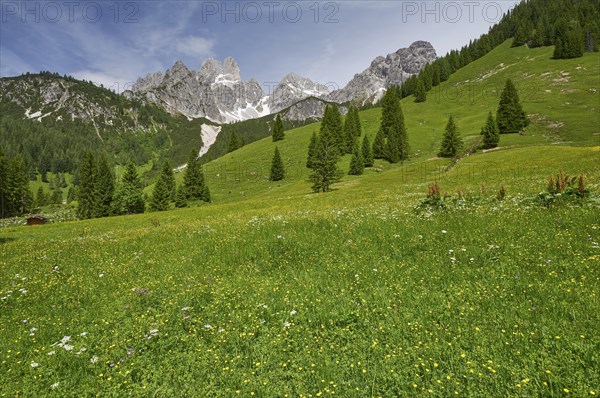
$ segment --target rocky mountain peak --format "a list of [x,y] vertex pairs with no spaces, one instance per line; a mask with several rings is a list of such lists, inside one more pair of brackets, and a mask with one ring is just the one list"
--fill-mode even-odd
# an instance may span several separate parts
[[239,67],[235,60],[231,57],[227,57],[224,61],[223,66],[223,74],[231,80],[232,80],[236,81],[241,80]]

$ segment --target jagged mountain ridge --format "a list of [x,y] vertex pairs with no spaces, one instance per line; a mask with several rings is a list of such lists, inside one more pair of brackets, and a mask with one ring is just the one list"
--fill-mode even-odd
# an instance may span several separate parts
[[[406,48],[402,48],[384,57],[380,56],[373,60],[368,68],[354,77],[344,88],[330,92],[328,87],[291,72],[283,78],[271,93],[265,93],[259,82],[254,79],[246,81],[241,79],[239,66],[233,58],[228,57],[222,63],[212,58],[203,62],[199,71],[191,70],[179,60],[164,73],[160,72],[151,73],[137,80],[130,91],[123,93],[128,97],[133,97],[160,105],[172,113],[180,113],[191,119],[205,117],[216,122],[225,123],[256,118],[282,111],[298,102],[310,97],[340,104],[352,102],[362,105],[376,103],[390,85],[400,85],[409,77],[420,72],[426,64],[436,59],[436,52],[432,45],[425,41],[416,41]],[[318,108],[312,107],[310,115],[295,111],[293,115],[301,120],[323,116],[312,111]]]
[[362,105],[375,103],[382,97],[386,89],[393,85],[399,86],[411,76],[419,73],[427,63],[433,62],[437,57],[435,50],[429,42],[423,41],[416,41],[406,48],[402,48],[393,53],[389,54],[385,57],[379,56],[372,61],[369,67],[362,72],[355,75],[351,81],[342,89],[334,91],[327,96],[328,100],[339,103],[352,102]]

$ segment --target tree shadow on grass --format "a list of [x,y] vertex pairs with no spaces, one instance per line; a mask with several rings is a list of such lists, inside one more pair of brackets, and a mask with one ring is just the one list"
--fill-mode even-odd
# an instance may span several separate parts
[[2,245],[2,244],[10,242],[16,240],[13,238],[5,237],[1,237],[0,235],[0,245]]

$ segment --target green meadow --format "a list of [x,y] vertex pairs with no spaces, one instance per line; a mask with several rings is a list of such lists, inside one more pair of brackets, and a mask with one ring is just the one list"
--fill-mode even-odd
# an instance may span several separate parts
[[[600,394],[600,175],[599,58],[595,52],[573,60],[551,60],[552,48],[510,48],[509,41],[462,69],[428,94],[427,102],[416,104],[411,96],[402,102],[411,148],[410,161],[395,165],[379,160],[361,176],[346,176],[327,194],[312,194],[305,164],[309,138],[319,123],[288,131],[284,140],[277,143],[288,172],[283,182],[268,182],[269,168],[275,145],[268,137],[204,165],[213,200],[211,204],[166,212],[44,225],[39,227],[11,226],[0,229],[0,396],[205,397],[396,397],[407,396],[530,397],[595,396]],[[485,153],[476,148],[487,113],[495,110],[505,79],[513,78],[531,122],[524,135],[501,136],[499,148]],[[591,199],[547,208],[534,200],[560,168],[568,175],[585,174]],[[455,162],[435,157],[448,117],[453,114],[470,153]],[[434,180],[450,195],[464,197],[464,205],[420,214],[414,210]],[[362,131],[372,139],[379,128],[380,108],[361,111]],[[339,161],[340,169],[347,173],[350,155]],[[507,190],[504,200],[495,199],[501,185]]]

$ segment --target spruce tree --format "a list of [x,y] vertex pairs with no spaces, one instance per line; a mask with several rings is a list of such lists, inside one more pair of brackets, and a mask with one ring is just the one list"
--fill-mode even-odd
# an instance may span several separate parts
[[375,159],[383,159],[387,156],[385,156],[386,148],[385,137],[384,132],[382,127],[380,127],[377,134],[376,135],[373,144],[372,152]]
[[177,190],[176,183],[173,171],[169,161],[165,161],[161,173],[161,178],[164,178],[167,188],[170,194],[170,201],[174,201],[176,196]]
[[486,123],[482,129],[483,141],[483,145],[481,146],[485,149],[488,149],[496,147],[499,141],[499,134],[497,124],[493,117],[492,112],[489,112]]
[[[387,137],[387,141],[385,145],[385,157],[391,164],[408,158],[408,142],[406,130],[404,123],[404,118],[399,100],[391,92],[386,92],[382,101],[382,107],[381,128],[385,137]],[[374,148],[374,156],[378,156],[375,153],[375,145]],[[376,143],[378,139],[376,136]]]
[[284,139],[285,135],[282,120],[280,114],[277,114],[274,123],[272,130],[272,141],[274,142],[279,141]]
[[97,168],[97,177],[95,182],[96,186],[96,208],[95,217],[106,217],[110,215],[115,188],[115,178],[111,168],[105,155],[103,155],[98,159]]
[[39,186],[36,195],[35,199],[35,203],[36,207],[42,207],[47,205],[48,203],[47,196],[42,186]]
[[238,133],[234,130],[231,134],[230,139],[228,146],[228,153],[230,153],[238,149],[239,149],[240,145],[239,144],[239,140],[237,134]]
[[371,147],[371,144],[367,135],[365,133],[365,135],[362,142],[362,154],[364,162],[365,167],[372,167],[374,163],[374,159],[373,154]]
[[152,211],[163,211],[168,210],[170,202],[172,196],[168,186],[167,182],[162,173],[161,173],[154,187],[151,199],[150,198],[149,209]]
[[416,90],[415,95],[415,102],[417,103],[421,103],[426,101],[426,97],[427,95],[423,81],[420,78],[418,81]]
[[183,208],[187,206],[187,200],[185,187],[182,183],[176,190],[175,205],[178,208]]
[[183,185],[185,192],[186,200],[191,201],[201,200],[206,202],[210,202],[210,194],[208,188],[205,183],[204,172],[203,174],[202,166],[197,157],[197,152],[196,148],[191,150],[187,165],[183,179]]
[[313,131],[309,145],[308,150],[307,158],[306,167],[312,169],[314,165],[314,160],[316,155],[318,142],[318,138],[316,133],[317,132]]
[[98,186],[97,182],[98,174],[97,165],[94,156],[90,150],[85,150],[80,161],[78,173],[79,179],[79,186],[77,194],[78,208],[77,213],[79,218],[84,219],[88,219],[96,217],[97,212],[98,194],[97,190]]
[[357,139],[355,137],[355,140],[352,156],[350,163],[349,175],[362,175],[364,172],[365,163],[363,157],[362,152],[359,148]]
[[272,161],[269,181],[279,181],[283,179],[285,174],[283,163],[278,149],[276,146],[274,153]]
[[331,105],[327,105],[324,112],[324,116],[322,120],[321,125],[320,135],[325,131],[329,132],[333,140],[334,145],[338,148],[340,155],[344,152],[344,141],[343,126],[339,109],[335,103]]
[[134,214],[143,213],[145,209],[144,195],[141,182],[135,166],[133,162],[129,162],[126,167],[123,177],[115,193],[113,204],[113,214],[121,215],[126,214]]
[[7,184],[8,178],[8,157],[4,155],[2,148],[0,146],[0,218],[4,218],[7,213],[7,206],[8,188]]
[[496,120],[500,134],[517,133],[521,132],[530,123],[524,111],[520,102],[517,90],[512,81],[513,80],[508,79],[502,92],[497,114]]
[[340,132],[336,128],[322,122],[320,133],[318,139],[313,163],[312,172],[309,179],[313,182],[312,188],[314,192],[328,192],[333,184],[337,182],[342,178],[337,165],[337,162],[340,156],[338,141],[335,134]]
[[344,145],[345,153],[352,154],[355,138],[360,137],[362,130],[360,122],[360,117],[357,108],[351,105],[348,112],[344,125]]
[[457,130],[456,125],[452,116],[451,115],[446,126],[440,150],[438,154],[439,157],[455,157],[458,153],[462,147],[463,143],[461,138]]

